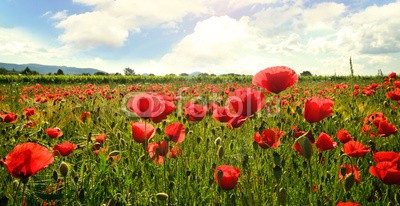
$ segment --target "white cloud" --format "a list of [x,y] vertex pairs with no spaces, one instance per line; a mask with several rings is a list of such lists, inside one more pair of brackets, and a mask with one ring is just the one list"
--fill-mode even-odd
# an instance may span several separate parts
[[198,14],[207,11],[202,5],[200,0],[188,1],[173,0],[167,1],[162,0],[146,1],[134,0],[136,1],[126,0],[111,1],[91,0],[75,0],[73,1],[94,7],[93,11],[80,14],[74,14],[69,16],[58,23],[56,27],[65,31],[59,38],[63,43],[72,45],[80,49],[89,49],[103,45],[111,47],[119,47],[123,46],[128,37],[130,32],[138,32],[143,28],[153,28],[159,26],[166,28],[172,27],[176,30],[176,22],[180,22],[187,14]]
[[115,17],[105,12],[91,12],[78,15],[73,15],[63,20],[58,24],[57,23],[57,28],[64,28],[65,31],[59,38],[62,42],[66,44],[74,47],[80,49],[88,49],[93,48],[99,45],[106,45],[112,47],[120,47],[123,45],[129,34],[129,31],[124,27],[124,23],[122,19]]
[[213,17],[197,23],[193,33],[187,36],[183,39],[173,48],[171,52],[163,56],[159,61],[141,65],[139,68],[158,68],[157,72],[165,74],[172,73],[178,73],[200,71],[217,74],[226,73],[254,73],[266,65],[273,64],[276,60],[265,55],[263,50],[260,45],[266,44],[263,37],[258,35],[257,31],[248,24],[249,19],[244,17],[238,21],[225,15],[220,17]]
[[66,10],[62,10],[64,11],[60,11],[51,16],[51,19],[56,20],[62,20],[66,18],[67,18],[68,14],[68,11]]
[[306,30],[332,29],[333,29],[335,23],[339,16],[343,14],[344,13],[346,8],[344,4],[340,4],[332,2],[325,2],[313,6],[313,7],[309,9],[305,9],[302,13],[303,21]]

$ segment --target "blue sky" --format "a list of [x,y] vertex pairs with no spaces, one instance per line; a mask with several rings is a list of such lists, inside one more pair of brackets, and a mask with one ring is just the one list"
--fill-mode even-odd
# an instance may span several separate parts
[[155,0],[149,1],[131,0],[35,0],[3,0],[0,6],[0,62],[15,63],[33,63],[96,68],[109,72],[122,72],[125,67],[133,68],[137,73],[152,73],[158,75],[188,73],[197,71],[218,74],[229,73],[254,74],[258,71],[270,66],[283,65],[293,68],[298,73],[307,70],[319,75],[349,75],[349,57],[352,56],[355,73],[361,75],[376,75],[381,68],[386,73],[400,70],[400,1],[394,0],[367,1],[367,0],[342,1],[282,0],[191,0]]

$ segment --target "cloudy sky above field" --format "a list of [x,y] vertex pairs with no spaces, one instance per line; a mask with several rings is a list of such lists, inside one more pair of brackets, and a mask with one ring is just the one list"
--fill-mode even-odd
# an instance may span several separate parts
[[0,62],[13,63],[33,63],[96,68],[109,72],[122,72],[125,67],[133,68],[137,73],[170,74],[190,73],[197,71],[217,74],[230,73],[253,74],[269,66],[284,65],[291,67],[298,73],[307,70],[314,74],[329,75],[338,74],[345,75],[349,74],[349,56],[353,58],[353,66],[356,74],[365,75],[376,75],[379,68],[385,73],[392,71],[400,71],[400,0],[356,0],[352,1],[342,0],[331,1],[313,0],[155,0],[148,1],[134,0],[3,0],[0,6]]

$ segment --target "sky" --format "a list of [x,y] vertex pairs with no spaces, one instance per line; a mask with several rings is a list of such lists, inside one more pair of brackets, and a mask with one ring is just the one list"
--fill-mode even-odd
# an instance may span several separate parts
[[400,72],[400,0],[339,0],[333,1],[309,0],[148,0],[2,0],[0,7],[0,62],[22,64],[29,63],[90,68],[95,68],[111,73],[123,73],[124,68],[129,67],[139,74],[150,73],[158,75],[203,72],[220,75],[228,73],[247,74],[253,75],[259,71],[268,67],[284,65],[293,69],[298,73],[306,71],[319,75],[350,75],[349,59],[351,56],[355,75],[377,75],[380,68],[385,75],[393,71]]

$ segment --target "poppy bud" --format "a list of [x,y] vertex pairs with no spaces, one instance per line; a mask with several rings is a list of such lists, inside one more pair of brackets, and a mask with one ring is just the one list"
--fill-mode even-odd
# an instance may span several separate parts
[[341,167],[340,170],[341,175],[344,177],[345,177],[347,172],[346,173],[347,168],[345,167]]
[[247,155],[248,154],[244,155],[242,163],[243,168],[245,168],[246,167],[249,160],[249,156]]
[[216,146],[220,145],[221,141],[221,138],[219,137],[217,137],[214,142]]
[[282,168],[278,166],[275,166],[273,169],[274,176],[276,181],[279,182],[281,178],[282,174]]
[[167,199],[168,199],[168,194],[164,193],[157,193],[156,195],[157,199],[164,201]]
[[57,181],[58,179],[58,175],[57,171],[53,171],[52,178],[53,176],[53,180]]
[[222,158],[224,155],[224,150],[222,146],[221,145],[218,149],[217,154],[219,158]]
[[274,150],[273,157],[273,158],[275,165],[280,165],[281,161],[280,155],[276,152]]
[[117,156],[121,153],[118,151],[113,151],[109,153],[109,155],[110,157]]
[[280,188],[279,190],[278,197],[278,201],[280,205],[286,205],[286,201],[287,193],[285,189],[284,188]]
[[301,149],[302,147],[302,152],[305,158],[310,162],[311,157],[312,153],[312,145],[309,139],[310,138],[304,137],[300,140]]
[[354,174],[352,173],[351,173],[345,178],[344,187],[346,191],[349,191],[351,189],[355,182]]
[[69,165],[68,167],[67,163],[63,162],[61,162],[59,169],[62,176],[65,177],[67,176],[69,169]]

